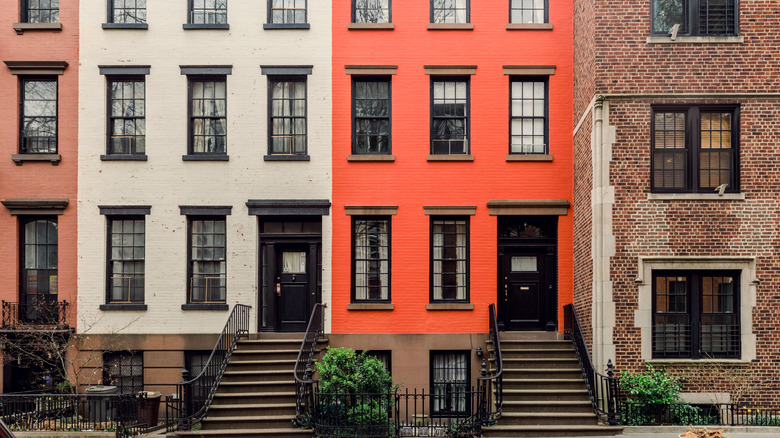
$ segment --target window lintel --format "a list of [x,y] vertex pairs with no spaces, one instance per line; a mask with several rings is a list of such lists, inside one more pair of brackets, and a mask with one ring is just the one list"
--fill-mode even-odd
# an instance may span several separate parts
[[557,67],[556,65],[503,65],[504,75],[523,76],[549,76],[554,75]]
[[147,205],[130,205],[126,206],[118,205],[99,205],[98,207],[101,215],[121,216],[137,216],[148,215],[150,214],[151,206]]
[[232,210],[232,206],[192,206],[180,205],[180,214],[190,216],[224,216],[231,215]]
[[232,65],[180,65],[181,75],[232,75]]
[[99,65],[99,70],[101,75],[149,75],[151,66],[149,65]]
[[313,70],[313,65],[261,65],[261,74],[264,75],[292,76],[297,75],[311,75]]
[[40,199],[25,198],[23,199],[6,199],[0,202],[9,210],[11,215],[62,215],[64,209],[66,209],[69,203],[69,199],[48,199],[44,198]]
[[6,65],[13,75],[60,75],[64,74],[64,71],[69,65],[67,61],[3,61]]

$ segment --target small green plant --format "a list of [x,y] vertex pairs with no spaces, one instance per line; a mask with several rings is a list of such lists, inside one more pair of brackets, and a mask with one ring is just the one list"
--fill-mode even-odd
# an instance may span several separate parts
[[621,373],[620,385],[622,390],[626,392],[627,396],[625,401],[622,405],[622,422],[626,425],[661,424],[667,423],[678,424],[708,424],[711,420],[702,414],[702,410],[683,402],[680,397],[683,383],[681,379],[671,376],[663,370],[657,370],[648,364],[644,372],[635,374],[628,372]]

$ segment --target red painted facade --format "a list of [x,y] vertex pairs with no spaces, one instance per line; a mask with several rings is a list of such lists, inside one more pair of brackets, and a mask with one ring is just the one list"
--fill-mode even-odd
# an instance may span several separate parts
[[[487,203],[492,200],[572,200],[572,106],[573,102],[572,1],[550,2],[549,17],[552,30],[507,30],[509,0],[497,2],[471,1],[470,18],[472,30],[429,30],[430,4],[425,1],[397,1],[392,3],[392,30],[348,30],[351,19],[350,2],[333,2],[333,176],[332,333],[484,333],[488,331],[487,306],[497,301],[497,217],[489,214]],[[430,216],[426,215],[423,206],[476,206],[476,213],[470,219],[470,300],[474,310],[427,310],[429,291]],[[344,206],[397,206],[397,214],[391,217],[391,299],[394,310],[347,310],[351,297],[351,219]],[[350,162],[352,131],[352,79],[345,65],[397,65],[397,72],[392,78],[392,162]],[[429,161],[430,137],[431,77],[425,72],[425,66],[476,66],[476,73],[470,76],[471,150],[473,161],[449,162]],[[504,66],[555,66],[555,73],[549,76],[549,152],[552,162],[508,162],[510,77],[504,73]],[[559,308],[572,301],[572,217],[570,209],[567,215],[559,216],[557,274]]]

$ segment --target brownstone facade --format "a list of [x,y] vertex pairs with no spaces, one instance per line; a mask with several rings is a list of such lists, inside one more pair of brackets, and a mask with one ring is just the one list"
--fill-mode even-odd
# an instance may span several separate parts
[[[574,302],[599,367],[611,358],[618,370],[638,371],[648,362],[689,378],[685,391],[724,401],[780,402],[780,384],[776,378],[780,370],[780,334],[776,329],[780,320],[778,236],[780,178],[776,145],[780,142],[780,98],[776,79],[780,66],[780,42],[769,25],[780,4],[777,0],[738,0],[737,28],[717,35],[688,32],[672,35],[651,34],[651,1],[575,0],[574,229]],[[658,352],[660,287],[653,278],[663,272],[681,275],[736,275],[733,320],[739,321],[733,339],[738,345],[732,358],[714,357],[694,352],[688,357],[666,357]],[[730,108],[735,129],[729,129],[729,151],[733,151],[731,181],[721,195],[703,182],[703,168],[686,163],[693,188],[672,193],[652,183],[653,167],[662,167],[653,147],[654,115],[668,108],[678,111]],[[688,135],[705,138],[698,117],[686,118],[690,157],[705,162],[706,147],[690,141]],[[705,314],[701,302],[688,291],[688,312]]]

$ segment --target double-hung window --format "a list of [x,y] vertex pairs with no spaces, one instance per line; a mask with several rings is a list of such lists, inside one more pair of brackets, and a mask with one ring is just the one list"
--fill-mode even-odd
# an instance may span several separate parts
[[146,6],[147,0],[109,0],[109,23],[130,25],[145,24],[147,19],[146,10]]
[[353,265],[352,269],[353,275],[353,302],[390,302],[390,220],[388,216],[370,217],[353,216],[352,222],[353,230]]
[[470,0],[431,0],[431,23],[470,23]]
[[189,0],[189,12],[188,23],[198,25],[227,25],[227,0]]
[[144,390],[144,377],[143,352],[132,352],[124,351],[122,352],[107,352],[103,353],[103,384],[117,387],[120,394],[130,394],[135,395],[139,392]]
[[651,4],[652,28],[652,35],[665,36],[675,32],[679,35],[700,36],[733,36],[738,35],[739,25],[739,7],[738,0],[652,0]]
[[59,0],[22,0],[21,7],[21,21],[25,23],[59,23],[60,19],[59,12]]
[[307,87],[306,76],[274,76],[269,79],[270,92],[269,97],[270,120],[269,139],[269,155],[306,155],[307,151]]
[[145,81],[144,76],[113,76],[108,78],[109,110],[108,131],[108,155],[134,155],[143,156],[145,152]]
[[361,77],[353,79],[353,154],[391,154],[391,80],[387,77]]
[[740,358],[739,291],[739,271],[654,271],[653,276],[653,358],[680,358],[697,359],[720,358]]
[[226,221],[224,216],[210,216],[208,217],[189,217],[189,226],[190,253],[189,262],[189,286],[188,303],[224,303],[226,299]]
[[654,192],[688,192],[711,193],[715,191],[738,192],[738,143],[739,109],[736,105],[724,106],[658,106],[653,108],[652,129],[652,187]]
[[117,216],[109,218],[109,242],[108,283],[109,287],[107,303],[144,303],[145,241],[145,220],[143,216]]
[[469,298],[469,217],[442,217],[431,217],[430,269],[431,283],[431,294],[430,299],[432,303],[451,302],[468,302]]
[[391,14],[391,0],[352,0],[352,23],[389,23],[392,21]]
[[510,154],[546,154],[548,150],[547,82],[546,78],[525,77],[511,80],[511,139]]
[[227,137],[226,90],[226,77],[219,75],[214,76],[189,76],[190,107],[190,155],[226,155]]
[[58,124],[58,84],[56,78],[44,77],[21,78],[20,153],[25,154],[56,154],[58,144],[57,140]]
[[268,25],[264,28],[308,28],[307,17],[307,0],[268,0]]
[[510,0],[510,23],[527,24],[539,24],[548,22],[548,0]]
[[453,78],[437,77],[431,78],[431,154],[469,154],[469,137],[470,119],[469,78],[457,77]]
[[470,385],[469,352],[459,351],[431,351],[430,355],[431,411],[432,416],[458,416],[467,415],[470,411],[468,391]]

